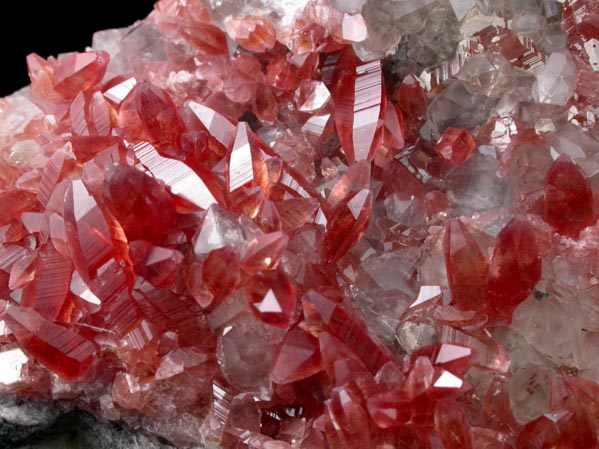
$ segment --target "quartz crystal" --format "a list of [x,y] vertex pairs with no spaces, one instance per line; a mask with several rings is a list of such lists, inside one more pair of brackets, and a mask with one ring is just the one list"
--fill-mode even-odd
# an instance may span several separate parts
[[183,448],[322,449],[387,449],[562,448],[599,449],[599,234],[597,193],[599,188],[599,2],[590,0],[159,0],[148,18],[125,29],[98,32],[87,52],[26,57],[32,84],[0,102],[0,395],[73,406]]

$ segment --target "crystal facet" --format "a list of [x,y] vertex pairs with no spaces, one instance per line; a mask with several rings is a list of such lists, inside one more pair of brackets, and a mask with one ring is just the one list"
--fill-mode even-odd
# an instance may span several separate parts
[[128,28],[98,32],[89,51],[44,58],[34,54],[26,57],[32,85],[0,101],[0,395],[59,403],[58,409],[79,408],[183,448],[316,449],[599,448],[599,319],[597,193],[599,186],[599,2],[590,0],[158,0],[150,16]]

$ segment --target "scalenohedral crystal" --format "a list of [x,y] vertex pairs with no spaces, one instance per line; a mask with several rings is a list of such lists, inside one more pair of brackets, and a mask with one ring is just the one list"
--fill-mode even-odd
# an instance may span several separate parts
[[52,57],[28,56],[31,85],[0,102],[0,394],[66,403],[163,439],[180,448],[205,447],[272,449],[499,449],[599,448],[599,234],[597,194],[599,187],[599,3],[592,0],[381,0],[159,0],[148,18],[126,29],[98,32],[89,51]]

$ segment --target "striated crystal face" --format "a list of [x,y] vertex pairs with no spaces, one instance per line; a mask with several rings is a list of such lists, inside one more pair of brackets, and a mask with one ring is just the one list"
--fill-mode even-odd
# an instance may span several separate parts
[[592,0],[335,0],[159,0],[148,18],[126,29],[98,32],[89,51],[52,57],[28,56],[31,85],[0,102],[0,393],[69,404],[168,441],[178,448],[351,449],[599,448],[599,231],[596,194],[599,188],[599,3]]

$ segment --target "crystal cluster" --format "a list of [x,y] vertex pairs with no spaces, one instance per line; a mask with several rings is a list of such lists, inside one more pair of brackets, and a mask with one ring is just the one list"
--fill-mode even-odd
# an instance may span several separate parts
[[165,439],[176,446],[269,449],[486,449],[599,448],[599,225],[597,221],[599,178],[599,2],[591,0],[417,0],[160,0],[148,18],[127,29],[98,32],[89,51],[52,57],[28,56],[31,85],[0,102],[0,392],[47,401],[66,401],[102,417]]

